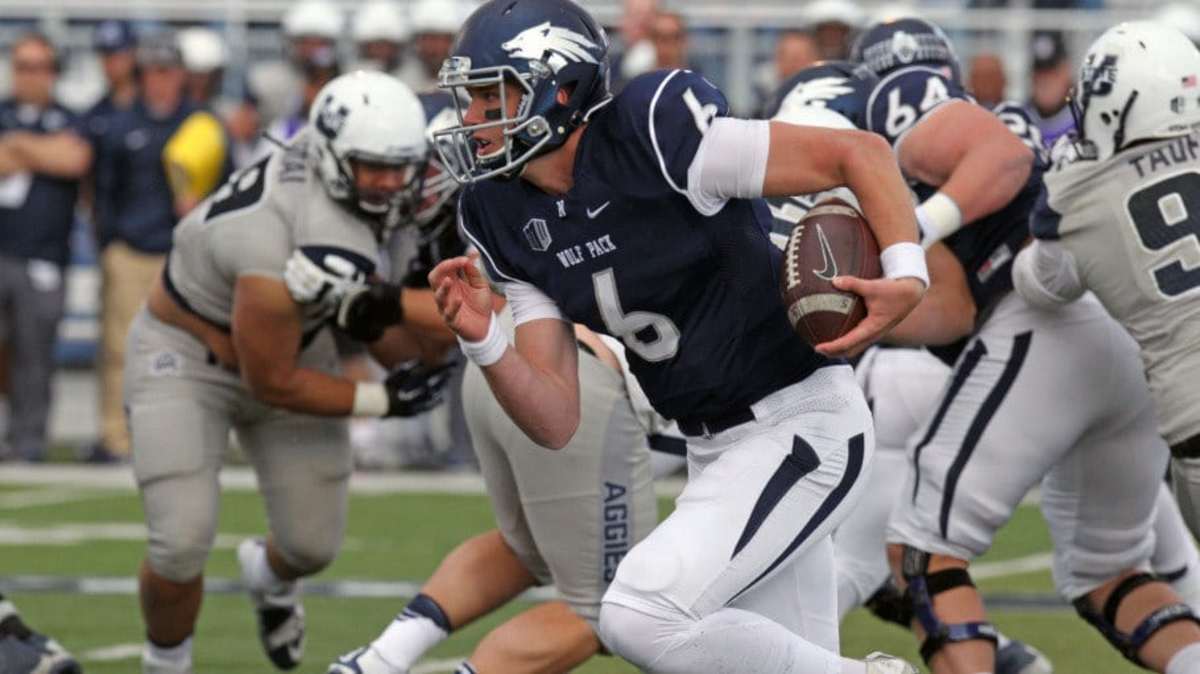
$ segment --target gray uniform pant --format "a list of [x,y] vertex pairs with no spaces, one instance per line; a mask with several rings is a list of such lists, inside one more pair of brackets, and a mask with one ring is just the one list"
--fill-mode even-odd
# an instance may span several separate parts
[[[128,338],[125,377],[125,399],[132,441],[134,474],[141,492],[148,530],[148,561],[155,572],[171,581],[184,582],[200,575],[215,538],[219,500],[218,476],[231,429],[236,435],[255,471],[272,536],[286,562],[296,570],[314,574],[333,560],[344,536],[351,457],[345,420],[302,415],[268,407],[252,397],[238,376],[208,362],[206,347],[187,333],[157,320],[144,309],[135,319]],[[335,373],[338,359],[327,330],[301,354],[300,366]]]
[[46,447],[46,430],[51,401],[51,385],[55,367],[54,356],[57,328],[63,313],[64,295],[61,269],[51,263],[0,255],[0,314],[9,351],[10,374],[9,381],[9,398],[10,414],[7,441],[14,455],[22,458],[36,460],[44,458]]
[[601,599],[626,552],[648,535],[658,522],[646,434],[630,407],[622,375],[583,351],[578,355],[582,417],[577,432],[565,448],[555,451],[536,445],[512,422],[493,395],[479,368],[469,364],[463,382],[463,408],[501,535],[524,565],[543,584],[553,584],[562,600],[595,628]]

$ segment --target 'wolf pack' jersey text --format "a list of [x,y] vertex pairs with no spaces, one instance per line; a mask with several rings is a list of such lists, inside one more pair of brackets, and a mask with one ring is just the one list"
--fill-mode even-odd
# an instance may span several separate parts
[[1031,221],[1034,237],[1058,241],[1073,255],[1079,278],[1138,342],[1163,436],[1173,445],[1200,434],[1200,355],[1195,346],[1200,343],[1200,135],[1194,134],[1147,144],[1101,161],[1077,159],[1068,152],[1045,176],[1046,191]]
[[[943,241],[963,265],[970,290],[979,313],[982,317],[1000,298],[1013,289],[1011,274],[1012,261],[1028,237],[1028,218],[1040,190],[1044,161],[1035,160],[1034,168],[1021,192],[1001,210],[969,223]],[[951,100],[962,100],[974,105],[973,99],[957,84],[932,68],[916,66],[897,71],[882,79],[868,100],[868,117],[871,131],[884,135],[895,148],[903,141],[904,136],[918,121]],[[935,193],[938,187],[917,183],[911,183],[919,201],[923,201]],[[1006,107],[996,111],[1012,131],[1016,111]],[[938,354],[946,360],[957,356],[957,349]],[[1032,135],[1019,136],[1029,145]]]
[[528,283],[550,296],[569,319],[624,340],[632,369],[656,409],[667,418],[704,419],[745,407],[768,394],[800,380],[827,361],[799,340],[788,325],[778,290],[781,253],[767,238],[772,218],[765,200],[730,200],[709,216],[701,214],[688,198],[688,170],[711,119],[728,111],[724,98],[710,83],[687,70],[655,72],[633,79],[612,102],[592,115],[578,146],[573,188],[561,197],[550,196],[524,181],[475,183],[464,190],[459,208],[463,232],[480,251],[488,272],[495,281]]
[[[297,251],[342,278],[364,281],[374,273],[379,262],[379,247],[370,226],[330,199],[311,166],[308,130],[302,130],[285,149],[278,150],[235,174],[181,222],[174,234],[174,244],[163,275],[168,291],[181,305],[209,322],[227,328],[231,323],[235,284],[241,275],[255,275],[282,278],[287,259]],[[303,331],[308,339],[321,328],[331,311],[325,303],[304,304]]]

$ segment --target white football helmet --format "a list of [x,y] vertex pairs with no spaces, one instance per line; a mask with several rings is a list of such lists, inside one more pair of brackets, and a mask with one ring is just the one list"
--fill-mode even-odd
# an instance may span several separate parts
[[1070,105],[1076,118],[1078,154],[1083,159],[1107,159],[1134,141],[1182,135],[1200,127],[1200,50],[1177,28],[1151,21],[1135,21],[1118,24],[1101,35],[1090,47],[1083,61]]
[[351,34],[354,42],[359,44],[367,42],[382,41],[405,43],[410,39],[412,31],[408,18],[402,8],[393,0],[367,0],[356,12],[353,18]]
[[312,36],[336,42],[343,27],[343,16],[337,6],[326,0],[303,0],[290,7],[283,17],[282,24],[284,35],[289,39]]
[[[317,172],[331,197],[357,210],[360,214],[379,221],[384,232],[396,226],[414,207],[419,192],[428,150],[423,107],[411,90],[396,78],[379,72],[358,71],[334,78],[316,95],[309,114],[317,160]],[[365,194],[357,190],[353,165],[354,161],[404,168],[404,187],[394,194]]]

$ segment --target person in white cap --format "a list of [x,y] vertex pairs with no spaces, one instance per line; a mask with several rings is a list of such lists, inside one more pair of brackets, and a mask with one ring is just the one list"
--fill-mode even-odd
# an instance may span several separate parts
[[221,37],[217,32],[207,28],[196,27],[180,31],[177,37],[187,75],[186,91],[189,98],[198,105],[214,107],[221,92],[224,70],[228,61],[228,55]]
[[300,106],[304,70],[312,68],[327,70],[337,69],[336,44],[344,25],[344,18],[338,6],[326,0],[302,0],[289,8],[281,20],[283,34],[286,41],[285,60],[274,60],[261,63],[249,69],[247,87],[257,102],[261,119],[272,120],[292,115]]
[[416,0],[411,7],[411,23],[414,35],[413,50],[421,67],[406,77],[405,81],[417,92],[431,91],[436,87],[438,73],[444,61],[449,55],[455,37],[466,18],[475,9],[475,4],[466,0]]
[[357,61],[356,68],[382,71],[395,74],[405,63],[405,51],[412,34],[411,25],[402,7],[394,0],[369,0],[358,8],[352,19],[351,34],[355,44]]
[[855,3],[848,0],[818,0],[805,8],[804,17],[816,40],[821,60],[838,60],[845,59],[849,53],[854,32],[863,25],[865,18],[864,12]]

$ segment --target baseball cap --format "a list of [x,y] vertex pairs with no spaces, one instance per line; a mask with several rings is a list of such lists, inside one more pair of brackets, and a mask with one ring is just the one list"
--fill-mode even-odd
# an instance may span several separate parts
[[1062,33],[1055,31],[1035,32],[1032,44],[1033,67],[1034,71],[1054,68],[1068,58],[1065,41]]
[[183,66],[181,49],[174,33],[169,31],[164,31],[142,39],[137,47],[137,62],[143,66],[155,65],[164,66]]
[[133,48],[137,42],[131,23],[123,20],[109,19],[98,23],[93,33],[93,45],[96,50],[103,52],[113,52]]

